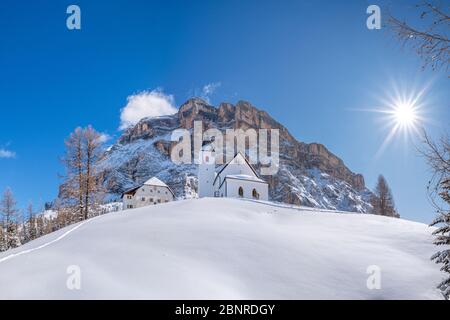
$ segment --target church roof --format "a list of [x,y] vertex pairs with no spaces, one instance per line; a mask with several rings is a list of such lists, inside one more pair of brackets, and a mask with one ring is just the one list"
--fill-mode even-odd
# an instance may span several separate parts
[[242,180],[246,180],[258,182],[266,183],[265,181],[257,177],[243,174],[237,174],[235,175],[228,175],[224,178],[229,178]]
[[226,175],[219,187],[220,189],[227,179],[231,179],[247,181],[254,182],[262,183],[267,184],[267,182],[257,177],[243,174],[238,174],[234,175]]
[[246,158],[247,157],[243,156],[240,152],[238,152],[231,161],[218,168],[217,171],[216,176],[214,180],[214,184],[222,171],[230,164],[234,164],[237,162],[234,160],[239,159],[243,159],[245,162],[251,169],[257,178],[259,178],[259,175],[254,168],[249,162]]

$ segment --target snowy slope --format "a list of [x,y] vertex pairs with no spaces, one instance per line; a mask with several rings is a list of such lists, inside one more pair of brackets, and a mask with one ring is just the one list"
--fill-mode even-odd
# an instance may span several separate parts
[[[428,260],[435,249],[431,243],[430,229],[426,225],[405,220],[369,215],[328,212],[234,199],[192,199],[137,209],[114,212],[59,231],[29,243],[17,249],[0,254],[0,298],[54,298],[77,299],[81,298],[218,299],[339,299],[343,298],[356,299],[439,299],[440,295],[435,288],[441,277],[438,266]],[[76,265],[81,268],[81,290],[70,290],[66,288],[67,266]],[[366,270],[371,264],[381,267],[381,290],[368,290]]]

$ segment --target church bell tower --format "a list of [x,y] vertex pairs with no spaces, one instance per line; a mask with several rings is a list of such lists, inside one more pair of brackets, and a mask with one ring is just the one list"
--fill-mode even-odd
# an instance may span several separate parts
[[214,189],[213,184],[215,177],[215,151],[211,142],[208,142],[203,145],[201,150],[199,153],[198,181],[198,197],[214,197]]

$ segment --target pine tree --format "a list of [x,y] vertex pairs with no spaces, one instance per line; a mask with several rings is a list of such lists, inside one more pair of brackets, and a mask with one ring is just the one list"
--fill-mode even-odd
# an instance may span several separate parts
[[30,241],[36,239],[37,236],[36,223],[35,213],[34,212],[32,203],[29,203],[27,210],[28,217],[27,218],[27,240]]
[[22,245],[30,241],[29,236],[29,229],[27,223],[28,223],[26,219],[22,219],[22,221],[21,222],[17,222],[17,227],[20,231],[18,235],[20,242]]
[[4,193],[0,205],[0,213],[2,214],[4,226],[5,238],[5,242],[6,250],[19,246],[20,242],[18,232],[18,217],[19,211],[16,207],[16,202],[14,198],[13,194],[10,188],[7,188]]
[[429,182],[427,188],[432,202],[438,214],[437,218],[429,225],[437,227],[433,232],[435,238],[433,243],[443,249],[434,254],[431,259],[437,263],[442,265],[441,270],[447,274],[447,278],[437,285],[446,299],[450,301],[450,140],[449,136],[444,136],[437,142],[432,141],[425,132],[423,134],[425,149],[419,150],[426,159],[433,172],[433,176]]
[[6,236],[4,230],[4,225],[2,220],[0,220],[0,252],[7,250],[6,245]]
[[[440,251],[433,255],[431,259],[437,263],[442,264],[441,270],[450,275],[450,210],[445,211],[441,211],[439,215],[431,224],[431,226],[439,226],[433,233],[435,237],[434,244],[440,246],[444,246],[447,248]],[[441,191],[439,194],[443,201],[450,205],[450,176],[442,180],[440,184]],[[441,282],[438,287],[440,288],[443,294],[446,299],[450,299],[450,277]]]
[[376,186],[374,194],[371,199],[371,203],[373,208],[372,211],[373,214],[388,216],[395,217],[400,217],[395,208],[395,203],[389,186],[386,180],[383,175],[379,175]]
[[45,223],[44,218],[42,214],[41,214],[36,217],[36,237],[40,237],[44,235],[45,235]]

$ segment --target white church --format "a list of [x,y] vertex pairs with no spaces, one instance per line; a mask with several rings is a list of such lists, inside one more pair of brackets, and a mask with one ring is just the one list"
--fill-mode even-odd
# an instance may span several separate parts
[[226,197],[243,198],[261,200],[268,200],[268,183],[261,179],[253,167],[241,153],[237,153],[233,159],[228,163],[216,168],[216,162],[214,149],[211,144],[206,144],[199,153],[200,161],[198,172],[198,197]]

